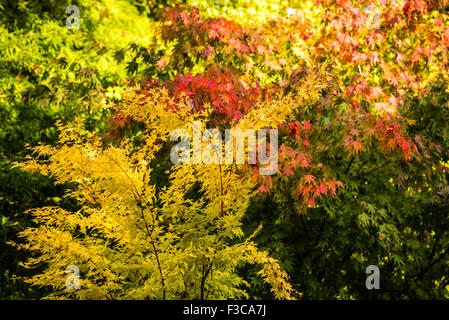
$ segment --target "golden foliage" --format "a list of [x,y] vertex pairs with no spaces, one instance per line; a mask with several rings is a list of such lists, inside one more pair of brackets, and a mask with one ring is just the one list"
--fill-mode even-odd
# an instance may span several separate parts
[[[154,89],[148,94],[139,94],[139,88],[129,88],[118,108],[119,113],[143,124],[145,128],[141,133],[139,143],[124,140],[117,146],[104,146],[100,138],[84,129],[80,121],[70,125],[57,124],[60,131],[59,144],[54,147],[42,144],[34,149],[34,156],[24,163],[15,164],[24,170],[50,176],[56,183],[68,186],[66,196],[77,200],[80,209],[72,212],[59,207],[46,207],[29,210],[38,226],[24,230],[20,235],[27,243],[16,245],[22,249],[38,252],[39,256],[28,259],[24,265],[29,268],[44,265],[45,271],[25,281],[38,286],[52,286],[56,292],[48,298],[115,299],[226,299],[247,296],[243,285],[248,285],[235,271],[240,263],[254,263],[263,265],[259,275],[270,285],[276,299],[293,299],[297,294],[288,281],[288,276],[268,253],[259,251],[251,238],[242,241],[241,220],[255,192],[255,182],[241,175],[236,165],[172,165],[169,174],[169,185],[161,186],[151,181],[157,153],[168,144],[170,133],[177,128],[191,128],[194,121],[207,121],[208,112],[193,113],[187,103],[181,101],[176,104],[176,110],[168,107],[174,103],[164,89]],[[235,128],[254,128],[275,127],[309,97],[315,97],[322,87],[315,79],[292,93],[278,97],[269,103],[262,103],[239,122],[235,124]],[[76,264],[80,270],[80,290],[65,289],[65,267]]]

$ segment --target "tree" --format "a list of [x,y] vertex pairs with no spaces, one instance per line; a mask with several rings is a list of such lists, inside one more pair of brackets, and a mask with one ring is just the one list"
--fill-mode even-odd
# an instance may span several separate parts
[[[136,298],[161,299],[208,299],[234,298],[246,296],[243,286],[248,284],[236,273],[236,267],[242,263],[254,263],[262,266],[258,274],[269,284],[275,297],[279,299],[292,299],[297,293],[287,281],[288,276],[268,253],[259,250],[250,237],[242,241],[241,221],[255,190],[255,181],[247,177],[236,164],[219,164],[175,165],[170,169],[168,186],[152,183],[154,159],[163,149],[174,129],[191,127],[194,121],[208,121],[209,110],[193,113],[187,99],[177,100],[175,109],[171,107],[175,102],[164,89],[154,88],[142,94],[140,87],[131,87],[116,109],[121,115],[144,125],[138,140],[123,139],[117,146],[104,146],[101,140],[92,133],[82,128],[82,124],[64,126],[59,122],[60,137],[57,147],[43,145],[33,148],[36,156],[23,163],[17,164],[20,168],[52,177],[56,183],[69,185],[66,196],[75,199],[80,207],[77,211],[69,211],[57,206],[31,209],[36,226],[19,233],[27,242],[17,247],[39,253],[37,257],[29,258],[24,266],[33,267],[42,264],[46,266],[44,271],[26,280],[34,285],[54,287],[56,296],[98,299]],[[262,101],[233,127],[242,129],[251,128],[255,130],[276,126],[287,118],[298,104],[317,97],[323,85],[315,75],[299,84],[296,92],[278,96],[268,103]],[[75,264],[81,271],[81,289],[71,292],[65,289],[65,267]]]

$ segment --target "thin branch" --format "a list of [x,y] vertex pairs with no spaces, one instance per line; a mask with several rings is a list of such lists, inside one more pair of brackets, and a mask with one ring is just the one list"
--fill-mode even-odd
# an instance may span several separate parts
[[355,158],[356,157],[352,156],[350,161],[345,171],[345,175],[347,174]]
[[131,186],[135,191],[131,190],[137,203],[137,207],[140,209],[141,217],[144,223],[147,232],[147,236],[150,238],[150,242],[153,248],[158,268],[161,278],[161,282],[163,289],[163,300],[165,300],[166,295],[165,280],[160,261],[157,249],[156,248],[155,242],[152,236],[152,233],[154,229],[155,224],[153,223],[152,231],[149,230],[148,224],[145,217],[142,204],[143,204],[143,200],[140,194],[135,186],[133,181],[126,172],[119,164],[116,160],[109,156],[109,157],[120,169],[131,182]]

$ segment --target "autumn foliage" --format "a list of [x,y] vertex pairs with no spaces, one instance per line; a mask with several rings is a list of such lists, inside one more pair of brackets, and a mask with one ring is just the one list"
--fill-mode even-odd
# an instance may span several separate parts
[[[47,175],[67,187],[66,196],[76,200],[77,210],[68,210],[56,206],[31,209],[36,226],[20,233],[27,242],[18,247],[40,253],[25,264],[30,268],[45,262],[46,270],[26,280],[34,285],[54,287],[56,296],[80,298],[222,299],[264,295],[280,299],[365,297],[349,274],[363,273],[365,264],[379,264],[391,271],[391,297],[423,297],[423,288],[410,286],[404,279],[438,281],[432,287],[432,296],[447,297],[447,275],[442,274],[449,237],[444,213],[448,203],[447,170],[449,139],[448,119],[449,19],[445,1],[386,1],[314,0],[297,4],[286,2],[277,17],[265,19],[262,24],[233,20],[225,14],[218,18],[191,5],[179,5],[160,9],[153,45],[137,54],[136,58],[151,59],[156,72],[129,78],[122,98],[108,105],[112,112],[109,132],[99,135],[85,129],[81,120],[75,124],[58,124],[60,135],[57,146],[41,145],[32,147],[33,157],[16,165],[25,170]],[[192,121],[201,121],[206,128],[279,129],[279,169],[274,176],[261,176],[256,165],[172,165],[167,158],[171,148],[170,133],[177,128],[192,130]],[[64,289],[65,266],[79,264],[83,277],[81,290],[71,291]],[[333,272],[336,283],[327,291],[320,291],[326,272]],[[258,271],[245,276],[238,272],[249,263]],[[269,287],[270,293],[251,290],[253,284]],[[440,268],[430,275],[426,274],[434,265]],[[321,259],[333,260],[328,266]]]

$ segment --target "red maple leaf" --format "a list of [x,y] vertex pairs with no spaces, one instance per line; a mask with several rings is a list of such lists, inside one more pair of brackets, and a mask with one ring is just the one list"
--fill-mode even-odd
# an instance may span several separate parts
[[315,183],[315,177],[312,175],[305,175],[304,178],[304,182],[307,183]]

